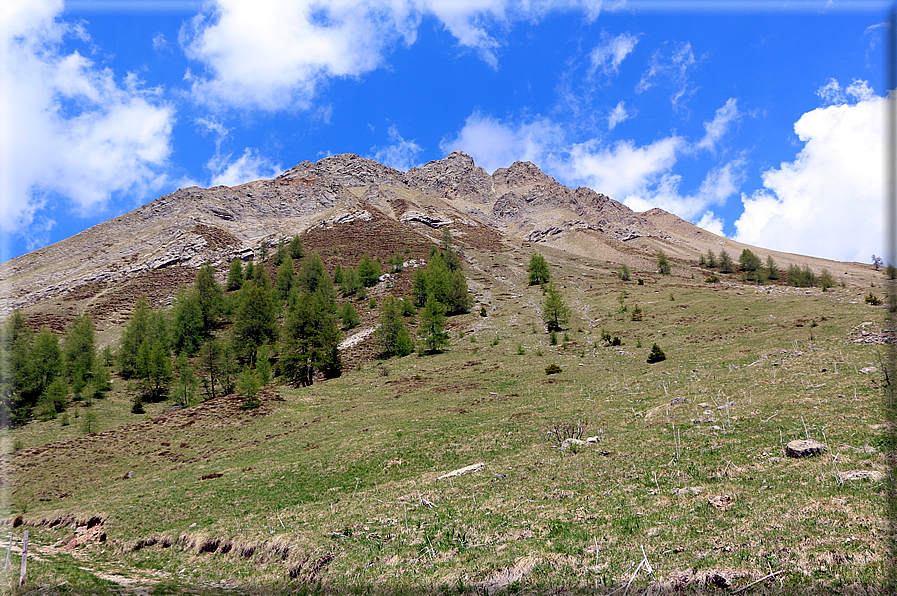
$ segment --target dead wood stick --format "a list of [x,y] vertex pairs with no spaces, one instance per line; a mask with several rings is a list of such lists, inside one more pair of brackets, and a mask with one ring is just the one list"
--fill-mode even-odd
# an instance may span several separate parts
[[732,592],[733,596],[750,588],[764,581],[777,575],[785,572],[787,570],[780,570],[771,573],[739,589]]

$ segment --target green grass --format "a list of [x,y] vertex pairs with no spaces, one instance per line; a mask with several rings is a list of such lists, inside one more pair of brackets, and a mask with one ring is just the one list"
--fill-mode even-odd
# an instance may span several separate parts
[[[471,335],[441,355],[392,359],[385,377],[373,365],[307,388],[278,388],[282,401],[263,398],[260,411],[222,410],[188,426],[188,410],[141,429],[77,438],[77,423],[40,422],[13,431],[9,437],[28,448],[70,438],[39,454],[26,449],[6,459],[15,476],[5,515],[25,515],[37,544],[49,545],[74,535],[72,523],[51,528],[37,522],[70,513],[81,520],[101,514],[108,540],[77,549],[93,568],[116,565],[156,579],[168,590],[234,585],[246,591],[352,590],[474,592],[488,586],[541,591],[564,586],[583,593],[626,584],[645,551],[659,583],[673,586],[679,577],[730,569],[737,587],[781,568],[782,591],[798,594],[856,585],[879,591],[884,567],[885,485],[838,482],[838,471],[885,468],[882,430],[881,377],[858,372],[878,363],[879,346],[853,343],[846,336],[864,321],[880,321],[882,310],[863,303],[863,287],[812,294],[780,287],[723,286],[635,271],[646,285],[619,281],[613,270],[587,269],[581,260],[565,265],[570,276],[589,271],[588,283],[556,275],[572,313],[567,346],[552,346],[536,311],[544,300],[539,287],[527,287],[523,269],[508,279],[516,286],[489,279],[472,286],[494,310],[453,318],[452,326]],[[122,386],[108,400],[94,402],[101,430],[162,415],[160,403],[142,417],[127,413],[128,397]],[[587,419],[585,435],[604,437],[574,453],[560,450],[546,433],[554,423]],[[805,461],[784,458],[781,443],[808,435],[829,444],[828,453]],[[643,310],[640,322],[621,312],[618,297],[622,289]],[[445,472],[481,461],[487,465],[473,474],[438,480]],[[654,342],[666,352],[667,360],[650,366],[645,361]],[[621,347],[603,347],[601,328],[623,339]],[[133,547],[149,537],[168,538],[172,546]],[[545,364],[556,362],[564,372],[546,377]],[[717,509],[708,500],[728,495],[728,506]],[[89,585],[90,580],[71,571],[70,583]],[[517,345],[546,358],[517,356]],[[652,580],[642,572],[633,583],[643,588]],[[513,260],[510,252],[491,258]]]

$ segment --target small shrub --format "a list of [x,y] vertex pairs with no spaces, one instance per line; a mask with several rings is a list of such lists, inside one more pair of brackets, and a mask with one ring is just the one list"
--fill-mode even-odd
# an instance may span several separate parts
[[536,352],[535,353],[536,356],[541,357],[543,356],[543,353],[540,348],[537,348]]
[[563,340],[565,343],[570,341],[570,338],[567,332],[565,332],[564,331]]
[[644,283],[643,279],[639,278],[637,280],[637,285],[642,286],[644,285]]
[[611,339],[610,344],[612,346],[620,346],[624,344],[619,336],[615,336]]
[[562,368],[558,365],[554,363],[548,365],[545,369],[546,375],[557,374],[562,372]]
[[882,304],[882,300],[875,295],[870,291],[865,297],[865,303],[875,306]]
[[666,358],[665,354],[659,346],[655,342],[652,346],[651,351],[647,359],[647,363],[651,364],[665,360]]
[[641,348],[642,346],[641,340],[639,339],[637,339],[636,348]]
[[[581,441],[584,434],[587,421],[572,420],[568,422],[559,422],[555,423],[549,427],[546,433],[550,438],[559,448],[563,448],[565,443],[569,439],[573,439]],[[569,444],[570,452],[576,453],[578,445]]]
[[624,263],[619,270],[619,278],[623,281],[630,281],[631,275],[629,267]]
[[716,275],[712,274],[711,275],[705,278],[705,283],[717,283],[720,281],[718,277]]
[[525,349],[522,346],[522,344],[518,344],[516,353],[518,354],[516,355],[525,355],[526,353]]
[[499,337],[497,336],[495,336],[491,343],[492,346],[494,346],[498,345],[499,341]]
[[377,306],[377,302],[376,298],[371,297],[369,301],[369,308],[371,309],[375,309]]
[[480,316],[483,317],[487,317],[487,312],[485,306],[481,306],[480,312]]
[[557,345],[558,341],[557,340],[557,335],[555,330],[551,330],[549,340],[550,345]]
[[634,321],[642,321],[642,311],[638,305],[636,305],[633,309],[631,313],[631,320]]
[[145,410],[142,399],[139,395],[134,398],[132,407],[131,412],[134,414],[144,414]]

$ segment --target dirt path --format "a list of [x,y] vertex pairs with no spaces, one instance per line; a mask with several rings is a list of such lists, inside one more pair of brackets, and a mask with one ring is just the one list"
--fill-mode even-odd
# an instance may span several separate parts
[[[118,569],[103,570],[89,565],[90,562],[83,553],[76,551],[66,551],[59,547],[50,545],[39,545],[29,540],[28,558],[33,561],[48,562],[49,560],[68,556],[77,561],[79,569],[90,574],[99,579],[115,583],[122,588],[120,593],[137,596],[150,596],[153,587],[161,581],[171,576],[161,572],[145,571],[137,572],[130,570],[125,574]],[[22,550],[21,545],[14,543],[10,552],[21,555]]]

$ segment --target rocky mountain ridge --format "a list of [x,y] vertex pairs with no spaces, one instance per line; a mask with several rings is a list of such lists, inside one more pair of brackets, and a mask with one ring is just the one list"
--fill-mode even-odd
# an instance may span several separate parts
[[[610,262],[649,265],[659,247],[673,257],[694,259],[709,247],[726,247],[737,256],[741,245],[714,235],[659,209],[637,214],[620,203],[589,188],[568,189],[530,162],[517,162],[490,175],[463,152],[454,152],[446,157],[403,172],[351,153],[328,157],[315,162],[305,161],[271,180],[261,180],[234,187],[183,188],[65,240],[1,264],[0,317],[23,307],[36,307],[48,301],[75,303],[65,308],[85,307],[72,297],[86,293],[96,296],[126,281],[158,274],[174,280],[189,279],[192,271],[207,260],[222,268],[234,257],[249,260],[263,243],[272,248],[281,238],[323,227],[338,235],[345,225],[368,225],[384,218],[407,227],[407,233],[435,240],[436,230],[447,226],[463,245],[470,230],[487,228],[498,232],[506,244],[545,243],[561,249]],[[786,265],[788,256],[773,252]]]

